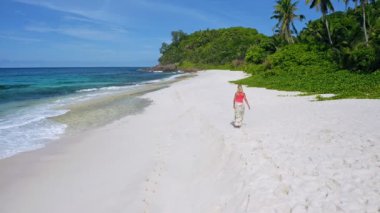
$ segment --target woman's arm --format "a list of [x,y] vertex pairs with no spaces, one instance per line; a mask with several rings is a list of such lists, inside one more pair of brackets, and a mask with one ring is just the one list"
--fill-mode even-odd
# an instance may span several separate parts
[[244,97],[244,99],[249,109],[250,109],[250,106],[247,98],[245,94]]
[[233,100],[233,107],[235,110],[235,101],[237,93],[235,93]]

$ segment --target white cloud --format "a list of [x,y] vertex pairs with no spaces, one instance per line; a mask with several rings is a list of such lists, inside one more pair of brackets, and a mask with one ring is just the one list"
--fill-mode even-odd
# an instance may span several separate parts
[[63,17],[64,20],[71,21],[83,22],[95,24],[99,24],[100,22],[96,20],[92,19],[88,19],[88,18],[82,16],[72,15],[67,15]]
[[158,3],[153,1],[145,0],[134,0],[134,3],[138,4],[146,8],[151,10],[155,10],[163,12],[167,12],[185,16],[210,23],[219,24],[220,22],[219,18],[210,14],[197,9],[182,6],[170,4],[168,4],[161,2]]
[[[26,30],[31,31],[45,33],[58,33],[78,38],[90,40],[115,40],[119,36],[128,32],[126,28],[112,21],[118,17],[114,14],[109,14],[106,10],[98,9],[89,9],[88,7],[80,6],[78,0],[78,5],[74,6],[66,1],[40,0],[13,0],[22,3],[41,7],[56,11],[63,12],[62,20],[66,23],[53,27],[39,24],[35,25],[30,25],[25,28]],[[102,8],[97,6],[93,6],[91,7]]]
[[1,35],[0,33],[0,38],[4,39],[15,40],[13,41],[29,42],[39,42],[42,40],[34,38],[24,37],[9,35]]
[[109,32],[82,27],[59,27],[53,28],[55,27],[41,26],[27,26],[25,29],[29,31],[44,33],[58,33],[78,38],[89,40],[112,40],[116,39],[117,35],[114,32],[116,31],[111,31]]
[[106,10],[96,9],[85,9],[78,6],[73,7],[67,4],[64,4],[65,1],[61,1],[60,3],[43,0],[13,0],[16,2],[37,6],[45,8],[52,10],[58,11],[84,17],[88,19],[93,20],[108,21],[117,20],[118,17],[105,11]]
[[74,1],[64,0],[66,1],[54,0],[12,0],[20,3],[32,5],[66,13],[67,13],[66,19],[75,20],[84,22],[113,25],[123,25],[125,22],[130,24],[136,17],[129,17],[128,11],[133,10],[132,8],[140,7],[145,11],[150,11],[162,13],[167,13],[175,15],[178,17],[182,16],[214,25],[225,25],[225,17],[192,7],[188,7],[178,4],[172,4],[150,0],[117,0],[112,2],[108,1],[97,1],[93,0],[88,2],[78,0]]

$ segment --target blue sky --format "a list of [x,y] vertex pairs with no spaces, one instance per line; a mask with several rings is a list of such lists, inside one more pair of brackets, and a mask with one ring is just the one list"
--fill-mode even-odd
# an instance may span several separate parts
[[[159,49],[162,43],[171,41],[170,31],[181,29],[187,33],[206,28],[222,28],[234,26],[252,27],[267,35],[272,35],[272,29],[276,22],[270,19],[275,4],[274,0],[199,0],[185,1],[163,0],[10,0],[0,0],[0,67],[73,66],[150,66],[156,64],[159,56]],[[306,16],[307,20],[302,23],[297,21],[296,25],[300,30],[308,20],[319,18],[320,14],[316,11],[309,8],[304,1],[299,1],[298,5],[299,9],[298,13]],[[333,0],[336,10],[344,10],[344,5],[338,1]]]

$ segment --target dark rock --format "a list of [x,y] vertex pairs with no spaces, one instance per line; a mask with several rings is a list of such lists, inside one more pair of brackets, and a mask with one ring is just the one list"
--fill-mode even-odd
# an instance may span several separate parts
[[149,69],[151,70],[148,71],[157,71],[170,72],[174,72],[178,71],[177,66],[174,64],[170,64],[164,65],[158,64],[160,65],[157,65]]
[[145,67],[141,68],[138,68],[137,71],[141,71],[146,72],[150,71],[151,68],[149,67]]

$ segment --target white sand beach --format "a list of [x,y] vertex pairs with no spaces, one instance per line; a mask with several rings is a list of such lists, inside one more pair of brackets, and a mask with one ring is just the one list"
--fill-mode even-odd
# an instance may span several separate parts
[[212,71],[198,72],[196,77],[177,82],[167,88],[143,95],[154,102],[141,113],[126,117],[106,126],[69,138],[65,138],[43,149],[22,154],[0,161],[0,213],[122,213],[155,212],[170,213],[197,213],[226,212],[231,213],[258,212],[380,212],[380,100],[354,100],[314,101],[314,96],[296,96],[297,92],[286,92],[255,88],[244,88],[252,107],[251,111],[246,108],[244,123],[239,130],[230,125],[233,120],[232,99],[237,86],[227,81],[244,78],[244,72]]

